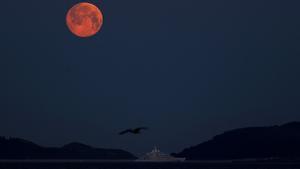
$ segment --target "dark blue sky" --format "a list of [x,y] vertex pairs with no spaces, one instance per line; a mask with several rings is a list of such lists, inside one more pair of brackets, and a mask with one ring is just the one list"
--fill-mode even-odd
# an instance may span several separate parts
[[[186,147],[197,144],[208,139],[214,135],[233,128],[260,125],[272,125],[300,119],[300,78],[300,46],[300,0],[253,0],[249,1],[235,0],[107,0],[91,1],[101,8],[104,14],[104,24],[101,32],[92,38],[80,39],[71,34],[65,24],[65,15],[70,7],[80,1],[72,0],[54,0],[50,1],[28,0],[26,1],[1,1],[0,54],[0,102],[0,135],[26,138],[43,145],[57,146],[72,141],[78,141],[100,147],[122,148],[137,153],[148,151],[155,145],[167,152],[177,152]],[[117,133],[122,129],[137,126],[147,126],[151,128],[147,133],[136,137],[132,136],[119,137]]]

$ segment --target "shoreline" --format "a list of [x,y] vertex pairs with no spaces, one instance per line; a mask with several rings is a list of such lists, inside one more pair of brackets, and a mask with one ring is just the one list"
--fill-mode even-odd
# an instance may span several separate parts
[[295,164],[300,165],[300,160],[298,161],[254,161],[224,160],[197,160],[175,161],[147,161],[125,160],[104,160],[90,159],[92,160],[84,159],[70,159],[66,160],[62,159],[63,160],[57,159],[24,159],[20,160],[2,159],[0,162],[2,164],[6,163],[7,164],[18,164],[16,163],[26,164],[68,164],[66,163],[73,164],[96,164],[107,163],[112,164],[116,163],[116,164],[120,163],[141,164],[189,164],[193,164],[218,165],[234,164],[249,165],[253,164],[257,165],[280,164]]

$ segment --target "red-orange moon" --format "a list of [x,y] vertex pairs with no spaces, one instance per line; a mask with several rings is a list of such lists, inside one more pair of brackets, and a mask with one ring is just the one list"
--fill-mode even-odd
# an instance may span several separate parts
[[66,18],[66,22],[69,29],[72,33],[80,37],[90,37],[96,34],[101,29],[103,22],[103,15],[99,8],[94,5],[90,3],[82,2],[84,3],[79,3],[73,6],[68,12]]

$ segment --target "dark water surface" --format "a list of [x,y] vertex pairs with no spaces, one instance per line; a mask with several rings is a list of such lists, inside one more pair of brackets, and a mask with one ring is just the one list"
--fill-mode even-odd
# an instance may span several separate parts
[[300,163],[212,163],[194,162],[172,163],[147,163],[125,162],[86,162],[82,161],[72,162],[5,162],[1,161],[0,164],[0,169],[300,169]]

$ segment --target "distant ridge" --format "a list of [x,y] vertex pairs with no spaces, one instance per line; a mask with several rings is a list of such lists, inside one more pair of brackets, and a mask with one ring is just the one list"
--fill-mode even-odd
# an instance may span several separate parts
[[55,148],[47,147],[43,147],[38,145],[34,143],[23,139],[17,138],[10,138],[8,139],[4,137],[0,137],[0,159],[82,159],[117,160],[129,160],[136,159],[136,157],[130,153],[123,150],[115,149],[104,149],[96,148],[80,143],[72,143],[65,145],[62,147],[53,147]]
[[185,149],[181,152],[173,155],[179,157],[185,157],[190,160],[217,160],[240,159],[247,159],[280,158],[300,158],[300,122],[292,122],[280,126],[256,127],[242,128],[228,131],[214,137],[210,140],[190,148]]

